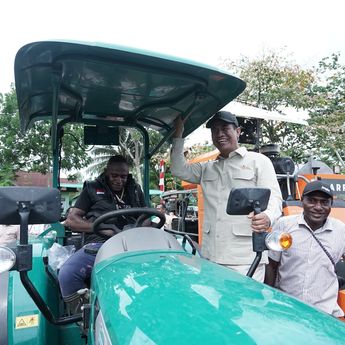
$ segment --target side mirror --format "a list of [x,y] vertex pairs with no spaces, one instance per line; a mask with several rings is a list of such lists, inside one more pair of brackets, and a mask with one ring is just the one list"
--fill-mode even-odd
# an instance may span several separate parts
[[0,187],[0,224],[12,225],[20,225],[20,245],[16,247],[16,269],[20,272],[31,270],[32,266],[32,245],[28,243],[28,224],[47,224],[56,222],[60,219],[61,201],[59,190],[53,188],[39,187]]
[[47,320],[55,325],[65,325],[69,323],[74,323],[82,320],[81,314],[71,316],[56,318],[47,305],[45,300],[30,279],[28,273],[32,268],[32,244],[28,244],[28,224],[46,224],[56,222],[60,219],[61,205],[60,191],[54,188],[40,187],[0,187],[0,224],[20,224],[20,245],[16,246],[15,251],[6,250],[4,246],[0,246],[0,254],[1,260],[0,271],[5,270],[14,269],[19,272],[20,279],[24,287],[36,305]]
[[28,224],[47,224],[59,221],[61,212],[61,207],[60,194],[57,189],[45,187],[0,187],[0,202],[1,206],[0,211],[0,224],[12,225],[21,224],[21,218],[20,213],[23,212],[28,213],[28,218],[27,220]]
[[271,192],[268,188],[236,188],[231,190],[228,200],[226,211],[228,215],[247,215],[251,212],[254,211],[256,214],[266,210],[269,200]]
[[[230,215],[248,215],[252,210],[256,214],[258,214],[267,208],[271,192],[269,189],[263,188],[239,188],[231,190],[228,201],[226,211]],[[253,251],[256,252],[256,256],[252,264],[247,273],[247,276],[252,277],[256,269],[260,262],[262,256],[262,252],[268,248],[276,250],[286,249],[290,247],[292,243],[292,239],[290,234],[282,234],[276,235],[275,233],[261,232],[253,232],[252,240],[253,242]]]

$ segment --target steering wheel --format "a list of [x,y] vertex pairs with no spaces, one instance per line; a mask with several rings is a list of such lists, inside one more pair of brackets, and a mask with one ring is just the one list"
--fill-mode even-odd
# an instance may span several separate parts
[[[105,229],[113,231],[114,235],[123,231],[117,227],[114,223],[116,219],[122,216],[137,216],[137,219],[133,227],[137,227],[142,225],[143,221],[151,217],[151,216],[155,216],[159,218],[159,223],[153,223],[151,227],[160,228],[164,225],[166,220],[164,214],[157,210],[152,208],[131,208],[127,209],[121,209],[113,211],[108,212],[100,216],[94,221],[93,226],[93,232],[97,235],[103,237],[112,237],[100,232]],[[111,223],[105,223],[111,219]]]

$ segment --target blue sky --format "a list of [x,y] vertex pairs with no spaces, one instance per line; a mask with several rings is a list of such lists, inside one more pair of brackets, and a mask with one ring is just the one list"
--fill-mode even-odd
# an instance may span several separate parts
[[290,53],[292,58],[303,66],[312,66],[323,57],[328,56],[335,52],[341,52],[345,57],[344,29],[343,18],[345,11],[345,0],[314,1],[304,0],[292,0],[288,1],[270,0],[253,1],[247,0],[215,0],[211,1],[181,0],[168,1],[160,0],[124,0],[101,0],[97,1],[63,0],[56,1],[46,0],[4,0],[1,5],[1,14],[0,29],[2,46],[0,56],[0,92],[6,92],[14,80],[13,65],[16,52],[24,44],[35,41],[54,39],[71,39],[87,41],[98,41],[141,48],[178,56],[217,66],[219,59],[227,57],[234,59],[244,56],[255,57],[270,49],[278,50],[284,48]]

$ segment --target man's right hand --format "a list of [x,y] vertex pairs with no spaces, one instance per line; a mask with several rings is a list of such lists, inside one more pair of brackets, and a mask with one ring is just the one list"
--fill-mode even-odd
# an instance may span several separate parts
[[178,116],[174,121],[174,126],[175,130],[174,137],[177,138],[182,138],[182,137],[184,130],[184,122],[181,117],[182,116]]
[[91,220],[86,220],[84,217],[86,213],[84,210],[79,209],[75,207],[71,208],[68,214],[67,218],[64,222],[64,226],[68,227],[73,231],[78,232],[82,232],[91,233],[92,231],[92,224]]
[[269,217],[263,212],[256,215],[254,215],[254,212],[250,212],[248,216],[249,220],[250,218],[252,222],[251,224],[252,230],[255,232],[264,232],[268,230],[271,222]]

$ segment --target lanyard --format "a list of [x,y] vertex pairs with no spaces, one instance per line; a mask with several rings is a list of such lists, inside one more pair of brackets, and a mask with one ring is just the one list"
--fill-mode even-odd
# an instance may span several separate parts
[[332,263],[334,267],[334,270],[336,265],[336,264],[334,260],[331,255],[316,236],[312,230],[307,227],[306,227],[307,229],[315,240],[319,245],[325,253]]

